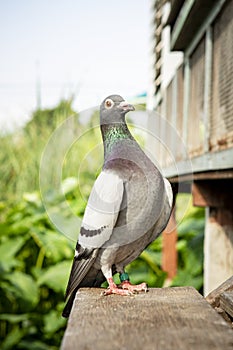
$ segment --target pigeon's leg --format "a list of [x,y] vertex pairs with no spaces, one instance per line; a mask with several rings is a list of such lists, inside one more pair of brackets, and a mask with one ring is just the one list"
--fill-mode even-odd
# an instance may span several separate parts
[[123,272],[120,273],[120,277],[121,283],[119,286],[120,287],[124,290],[127,290],[133,293],[134,292],[139,292],[143,291],[146,292],[148,291],[147,284],[143,282],[143,283],[136,285],[131,284],[130,282],[128,273],[127,273],[123,271]]
[[104,266],[103,268],[102,266],[102,271],[107,280],[107,281],[109,285],[108,289],[106,289],[103,293],[103,295],[117,294],[120,295],[125,296],[133,294],[131,291],[122,289],[117,286],[114,281],[112,276],[112,272],[111,268],[108,268],[108,269]]
[[132,291],[124,289],[118,288],[118,286],[114,283],[113,278],[108,278],[107,280],[109,285],[108,289],[105,290],[103,294],[105,295],[116,294],[124,296],[132,295],[133,294]]

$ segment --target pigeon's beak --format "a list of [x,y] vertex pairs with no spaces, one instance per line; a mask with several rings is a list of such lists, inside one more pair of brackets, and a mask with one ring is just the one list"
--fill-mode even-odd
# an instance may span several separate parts
[[122,101],[118,106],[118,107],[122,112],[126,113],[130,111],[134,111],[135,109],[135,107],[131,104],[130,104],[126,101]]

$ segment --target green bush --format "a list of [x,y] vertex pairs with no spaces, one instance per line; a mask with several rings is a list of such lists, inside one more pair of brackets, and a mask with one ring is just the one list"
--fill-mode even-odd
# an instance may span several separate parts
[[58,349],[66,322],[61,316],[63,306],[64,294],[73,254],[73,243],[53,228],[45,212],[38,193],[31,195],[25,195],[21,202],[9,209],[2,202],[1,209],[1,219],[0,233],[0,260],[1,282],[0,297],[1,301],[0,310],[0,331],[2,343],[1,349]]
[[[204,257],[203,250],[204,236],[205,214],[203,208],[192,207],[191,200],[189,206],[184,218],[183,218],[178,226],[178,240],[177,244],[178,258],[178,269],[176,277],[172,280],[172,286],[192,286],[198,290],[201,294],[203,291],[203,261]],[[182,209],[183,201],[187,202],[187,197],[190,198],[190,195],[184,194],[180,194],[177,199],[177,207]],[[179,217],[179,211],[177,214]]]

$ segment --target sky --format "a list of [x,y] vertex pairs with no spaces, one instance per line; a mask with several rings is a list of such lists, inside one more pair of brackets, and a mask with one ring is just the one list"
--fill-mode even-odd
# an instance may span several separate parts
[[8,130],[22,125],[29,119],[32,112],[38,104],[36,91],[40,91],[42,108],[54,107],[62,98],[69,98],[71,94],[75,94],[74,107],[78,111],[98,105],[108,94],[119,93],[124,97],[129,98],[146,91],[148,87],[150,34],[150,0],[123,0],[113,1],[101,0],[97,1],[91,0],[12,0],[6,1],[0,0],[0,126],[1,130]]

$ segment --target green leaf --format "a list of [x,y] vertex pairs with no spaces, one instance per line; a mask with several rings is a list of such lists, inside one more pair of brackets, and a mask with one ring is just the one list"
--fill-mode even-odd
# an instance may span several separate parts
[[[140,271],[134,272],[136,273],[131,272],[130,275],[130,280],[132,284],[139,284],[143,282],[145,282],[149,285],[152,280],[151,279],[152,276],[146,271],[138,272]],[[156,278],[155,274],[153,280],[155,283]]]
[[145,250],[141,253],[140,258],[144,260],[157,275],[160,274],[161,271],[158,265],[159,264],[161,264],[161,261],[158,256],[157,253],[147,250]]
[[171,286],[192,286],[198,290],[202,287],[203,283],[203,276],[201,275],[195,277],[190,274],[188,274],[186,270],[180,270],[177,275],[173,280]]
[[179,237],[181,237],[185,236],[187,240],[187,238],[191,238],[195,236],[197,234],[204,231],[204,218],[198,219],[192,218],[194,217],[189,217],[180,224],[178,228],[178,233]]
[[28,320],[29,316],[30,318],[29,314],[0,314],[0,320],[8,321],[8,322],[13,324],[16,323],[17,323]]
[[57,264],[48,268],[45,272],[38,280],[38,286],[45,285],[47,286],[56,292],[63,292],[64,294],[68,279],[68,277],[71,267],[71,261],[65,261]]
[[10,239],[0,244],[0,270],[4,271],[5,272],[9,272],[13,267],[18,266],[22,263],[16,259],[15,260],[15,256],[23,246],[25,243],[25,237],[15,237],[14,239]]
[[25,241],[24,237],[16,237],[16,238],[9,240],[8,240],[5,242],[1,243],[0,250],[0,261],[4,261],[9,260],[15,256],[16,254],[21,248],[24,245]]
[[202,233],[195,237],[188,243],[187,250],[187,271],[191,271],[189,272],[194,276],[199,275],[197,274],[202,274],[203,268],[203,248],[204,234]]
[[8,236],[10,232],[10,230],[9,223],[7,222],[1,222],[0,225],[0,237],[4,236]]
[[149,245],[148,249],[151,250],[161,252],[162,246],[162,237],[161,235]]
[[177,243],[176,244],[176,248],[178,252],[180,251],[184,251],[186,249],[187,245],[187,241],[183,239],[179,239]]
[[53,262],[57,262],[61,260],[67,259],[71,259],[73,256],[73,243],[61,233],[50,230],[49,229],[44,232],[37,228],[34,228],[31,232],[31,234],[36,243],[39,247],[44,249],[44,253],[46,257],[50,258]]
[[49,333],[49,334],[57,332],[60,328],[62,328],[66,325],[66,321],[65,319],[61,317],[61,313],[55,310],[53,310],[48,313],[48,314],[44,316],[44,330],[46,334]]
[[21,328],[17,325],[15,325],[13,329],[8,333],[1,346],[1,349],[4,350],[10,350],[14,348],[24,336],[25,334],[25,330],[19,329]]
[[34,308],[37,304],[39,300],[39,291],[36,283],[32,277],[31,276],[21,272],[17,271],[16,271],[4,276],[5,278],[9,283],[10,290],[13,295],[17,298],[21,307],[25,310],[30,310]]
[[49,345],[39,340],[34,340],[34,338],[32,342],[32,340],[23,340],[18,344],[18,348],[24,350],[28,350],[26,349],[33,350],[57,350],[57,347]]

